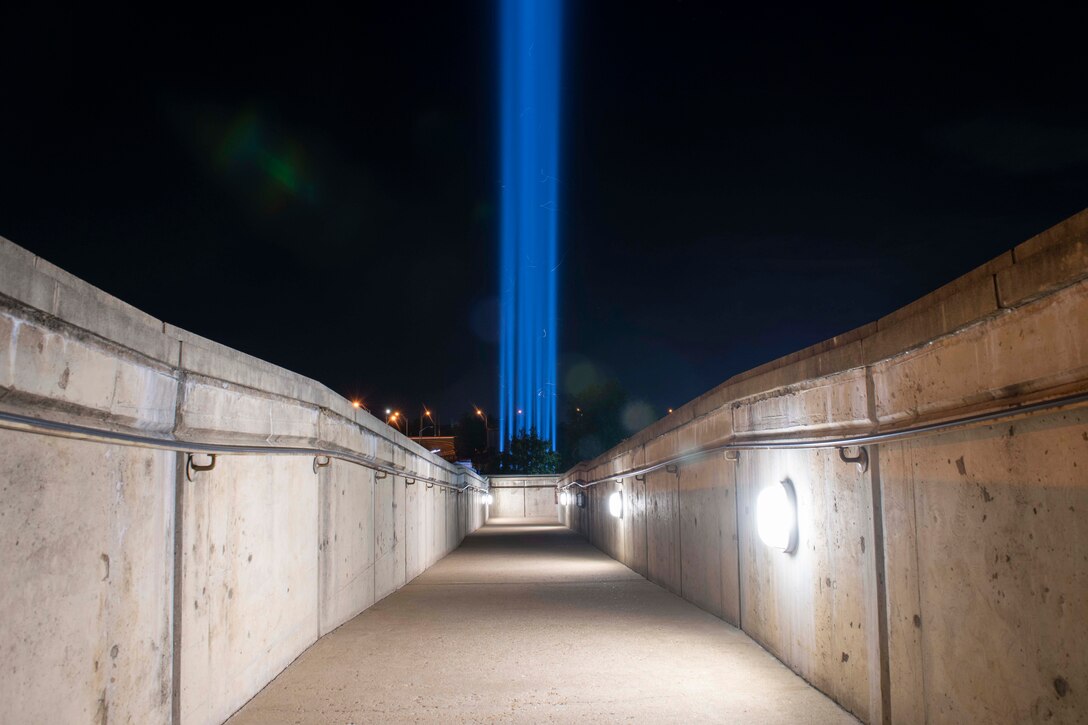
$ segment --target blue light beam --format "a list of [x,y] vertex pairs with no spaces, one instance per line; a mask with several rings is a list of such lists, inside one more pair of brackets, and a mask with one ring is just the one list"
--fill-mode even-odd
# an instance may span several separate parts
[[533,428],[555,448],[557,375],[557,237],[559,177],[559,95],[561,2],[557,0],[500,0],[501,121],[500,324],[500,451],[512,436]]

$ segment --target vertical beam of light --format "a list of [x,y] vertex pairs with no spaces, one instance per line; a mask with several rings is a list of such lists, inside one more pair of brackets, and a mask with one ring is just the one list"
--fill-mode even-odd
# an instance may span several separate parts
[[533,428],[555,448],[557,425],[557,278],[558,255],[559,101],[561,8],[560,0],[500,0],[500,82],[501,146],[500,299],[499,444],[502,451],[511,437]]
[[501,185],[500,200],[500,319],[499,342],[500,352],[499,383],[500,391],[499,440],[500,450],[505,450],[505,443],[511,434],[513,421],[509,414],[513,399],[515,382],[513,373],[515,354],[513,299],[515,279],[514,273],[516,253],[512,240],[516,239],[513,207],[514,129],[507,120],[515,115],[515,69],[507,60],[516,45],[514,34],[515,25],[513,15],[504,8],[500,18],[500,142]]

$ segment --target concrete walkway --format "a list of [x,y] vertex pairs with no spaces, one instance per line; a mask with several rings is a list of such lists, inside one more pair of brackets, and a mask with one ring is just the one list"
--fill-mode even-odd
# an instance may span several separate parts
[[317,642],[230,720],[231,724],[256,723],[523,722],[766,723],[857,723],[855,719],[780,663],[741,632],[642,578],[553,521],[495,518],[457,550],[415,580]]

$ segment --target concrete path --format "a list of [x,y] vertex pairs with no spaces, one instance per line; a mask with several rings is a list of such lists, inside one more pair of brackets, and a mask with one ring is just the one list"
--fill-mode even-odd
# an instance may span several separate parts
[[857,723],[855,719],[772,657],[741,632],[642,578],[553,521],[495,518],[457,550],[415,580],[317,642],[230,720],[233,725],[253,723],[332,723],[449,722],[493,723],[517,722],[770,723]]

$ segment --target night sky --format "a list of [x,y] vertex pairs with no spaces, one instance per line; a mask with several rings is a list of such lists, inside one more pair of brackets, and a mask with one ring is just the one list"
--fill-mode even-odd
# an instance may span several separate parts
[[[750,5],[580,1],[566,8],[560,272],[560,390],[585,379],[613,379],[657,414],[683,403],[739,372],[875,319],[952,279],[1088,205],[1088,82],[1081,15],[1024,4],[1018,11],[903,8]],[[283,14],[158,16],[5,12],[0,50],[0,234],[159,318],[319,380],[376,410],[395,406],[413,414],[424,401],[448,421],[477,405],[493,408],[497,395],[497,45],[494,2],[377,3],[340,17],[301,5]]]

